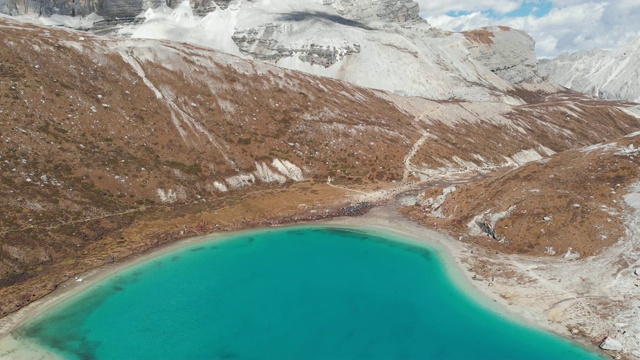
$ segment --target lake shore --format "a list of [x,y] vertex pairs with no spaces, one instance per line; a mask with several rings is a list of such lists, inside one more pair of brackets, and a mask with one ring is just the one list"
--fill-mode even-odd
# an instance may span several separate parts
[[[442,258],[453,281],[470,297],[483,306],[512,320],[536,328],[540,328],[570,339],[567,329],[556,323],[549,322],[544,314],[540,314],[528,307],[510,303],[483,284],[473,280],[473,276],[464,260],[472,250],[463,243],[457,241],[449,236],[420,226],[403,217],[389,206],[376,207],[365,215],[356,217],[345,217],[315,222],[303,223],[292,225],[323,225],[365,228],[375,233],[391,235],[395,239],[414,245],[430,247],[443,254]],[[56,359],[55,355],[26,340],[15,336],[14,331],[22,325],[46,312],[103,280],[113,275],[156,257],[205,241],[217,241],[234,235],[261,229],[251,229],[235,232],[217,233],[185,239],[139,255],[121,262],[110,264],[91,270],[64,283],[49,295],[0,320],[0,357],[7,356],[18,359],[29,359],[33,358]],[[588,345],[584,340],[581,344]]]
[[[473,278],[474,274],[469,270],[465,258],[475,250],[447,235],[421,226],[396,213],[383,208],[376,208],[365,215],[357,218],[341,218],[329,220],[324,224],[354,226],[359,226],[385,234],[396,235],[392,238],[414,245],[431,247],[443,254],[441,258],[447,269],[449,275],[456,285],[477,303],[513,321],[525,324],[535,328],[540,328],[566,338],[570,335],[566,328],[556,323],[552,323],[527,307],[507,302],[495,292]],[[573,342],[577,339],[569,339]]]
[[67,281],[59,286],[50,294],[11,314],[0,320],[0,358],[9,355],[15,359],[59,359],[56,355],[25,339],[15,336],[14,332],[22,325],[54,308],[62,303],[87,290],[92,286],[118,273],[136,266],[149,260],[163,255],[201,242],[224,238],[233,234],[238,234],[244,231],[217,233],[184,239],[174,243],[165,245],[147,252],[137,255],[122,261],[102,266],[88,271]]

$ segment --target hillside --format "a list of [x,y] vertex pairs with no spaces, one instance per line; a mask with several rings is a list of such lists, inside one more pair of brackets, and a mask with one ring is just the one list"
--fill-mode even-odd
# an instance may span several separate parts
[[414,206],[404,209],[408,215],[425,223],[451,232],[465,241],[475,243],[502,252],[544,256],[555,256],[562,255],[569,259],[595,255],[624,238],[627,207],[625,197],[640,180],[638,143],[640,133],[636,132],[608,143],[570,150],[528,163],[517,168],[504,169],[481,177],[471,182],[431,188],[422,195]]
[[521,314],[541,322],[560,325],[567,336],[588,339],[589,343],[612,351],[613,358],[635,358],[640,351],[640,340],[636,335],[640,329],[640,322],[637,316],[637,289],[640,284],[638,276],[640,245],[640,170],[640,131],[614,141],[566,151],[513,169],[505,169],[468,182],[451,182],[428,188],[416,197],[416,204],[404,207],[402,213],[421,224],[449,233],[465,244],[464,260],[478,286],[498,295],[505,304],[521,309]]
[[549,73],[552,79],[561,85],[571,89],[585,93],[597,98],[613,100],[624,100],[640,102],[640,73],[638,69],[640,62],[640,39],[616,50],[602,50],[584,51],[568,54],[563,54],[554,59],[541,61],[541,67]]
[[82,271],[180,238],[214,231],[264,225],[277,222],[344,214],[340,208],[351,201],[345,186],[382,190],[396,182],[456,174],[463,176],[524,163],[558,152],[619,137],[640,129],[637,119],[620,109],[624,104],[585,100],[576,94],[519,92],[530,104],[516,106],[507,104],[437,101],[400,96],[246,60],[192,45],[159,41],[106,38],[68,30],[40,27],[3,17],[0,21],[3,37],[0,43],[0,112],[4,118],[0,130],[0,196],[4,205],[0,211],[2,234],[0,275],[3,311],[10,311],[46,293],[62,281]]

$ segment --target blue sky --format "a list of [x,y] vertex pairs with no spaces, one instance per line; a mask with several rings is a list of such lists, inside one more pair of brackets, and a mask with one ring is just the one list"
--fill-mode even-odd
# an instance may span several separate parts
[[547,15],[553,7],[553,4],[549,1],[542,1],[540,2],[523,2],[519,8],[505,15],[505,17],[516,17],[532,15],[536,17],[541,17]]
[[[497,13],[497,12],[490,8],[480,11],[493,19],[498,19],[514,17],[519,17],[532,15],[536,17],[541,17],[549,13],[553,6],[553,5],[550,1],[534,2],[525,1],[521,4],[519,8],[508,13],[504,14]],[[458,11],[450,11],[445,14],[454,17],[472,14],[472,11],[464,10],[460,10]]]
[[612,49],[625,45],[640,36],[640,0],[469,0],[415,0],[420,4],[421,16],[428,20],[432,25],[452,31],[463,31],[490,25],[503,25],[527,31],[536,41],[536,51],[539,57],[554,57],[561,53],[600,48]]

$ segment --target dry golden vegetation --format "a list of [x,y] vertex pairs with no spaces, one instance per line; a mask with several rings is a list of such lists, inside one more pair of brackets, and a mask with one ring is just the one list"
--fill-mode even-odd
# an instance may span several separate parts
[[489,45],[494,43],[492,39],[495,35],[487,29],[482,28],[480,29],[473,30],[462,32],[462,33],[468,40],[474,43],[480,43]]
[[443,193],[443,187],[429,189],[422,197],[422,203],[404,209],[406,214],[429,226],[436,226],[468,241],[502,252],[519,253],[542,256],[565,255],[570,248],[582,256],[590,256],[615,243],[623,237],[626,208],[622,195],[628,192],[628,188],[640,180],[640,175],[638,154],[626,151],[630,146],[637,147],[639,136],[621,138],[612,143],[584,149],[569,150],[540,161],[532,162],[515,169],[505,169],[468,183],[457,186],[455,190],[447,195],[442,205],[434,208],[427,199],[435,199]]
[[[630,104],[622,102],[606,102],[590,99],[576,93],[566,92],[547,94],[531,94],[521,90],[518,94],[533,101],[521,106],[509,107],[496,111],[497,104],[448,103],[424,116],[430,136],[421,150],[417,152],[413,159],[414,164],[431,169],[455,167],[464,168],[484,168],[491,169],[508,164],[504,157],[518,158],[513,156],[523,150],[535,150],[541,157],[579,147],[615,139],[637,130],[640,125],[637,119],[620,109]],[[456,114],[458,117],[453,121],[448,117],[442,121],[440,113]]]
[[[248,192],[285,189],[305,200],[305,194],[297,191],[293,181],[266,183],[254,178],[247,187],[221,192],[213,185],[235,175],[255,173],[257,163],[275,171],[272,160],[286,160],[301,168],[310,187],[331,177],[338,183],[365,183],[402,178],[403,144],[410,144],[418,138],[411,118],[371,92],[342,82],[282,70],[195,47],[161,42],[119,41],[57,29],[41,28],[2,18],[0,48],[0,198],[3,205],[0,211],[0,308],[10,312],[22,303],[49,291],[67,276],[123,254],[112,249],[130,248],[129,254],[146,249],[132,232],[140,222],[180,217],[182,213],[205,212],[231,204]],[[264,221],[281,219],[276,206],[251,215]],[[168,228],[160,227],[158,238],[175,239]],[[17,296],[11,287],[26,282],[31,285]],[[161,198],[159,190],[174,197]],[[286,205],[297,211],[298,202]],[[290,195],[280,194],[276,197],[285,199]]]

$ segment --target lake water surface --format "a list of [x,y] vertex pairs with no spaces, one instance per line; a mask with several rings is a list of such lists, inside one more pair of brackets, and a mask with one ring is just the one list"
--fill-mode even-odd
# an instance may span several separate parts
[[245,233],[220,241],[202,243],[167,254],[111,277],[22,328],[20,334],[69,359],[406,359],[602,359],[596,355],[559,337],[512,322],[477,304],[452,282],[437,251],[410,245],[362,229],[350,230],[327,227],[296,227]]

